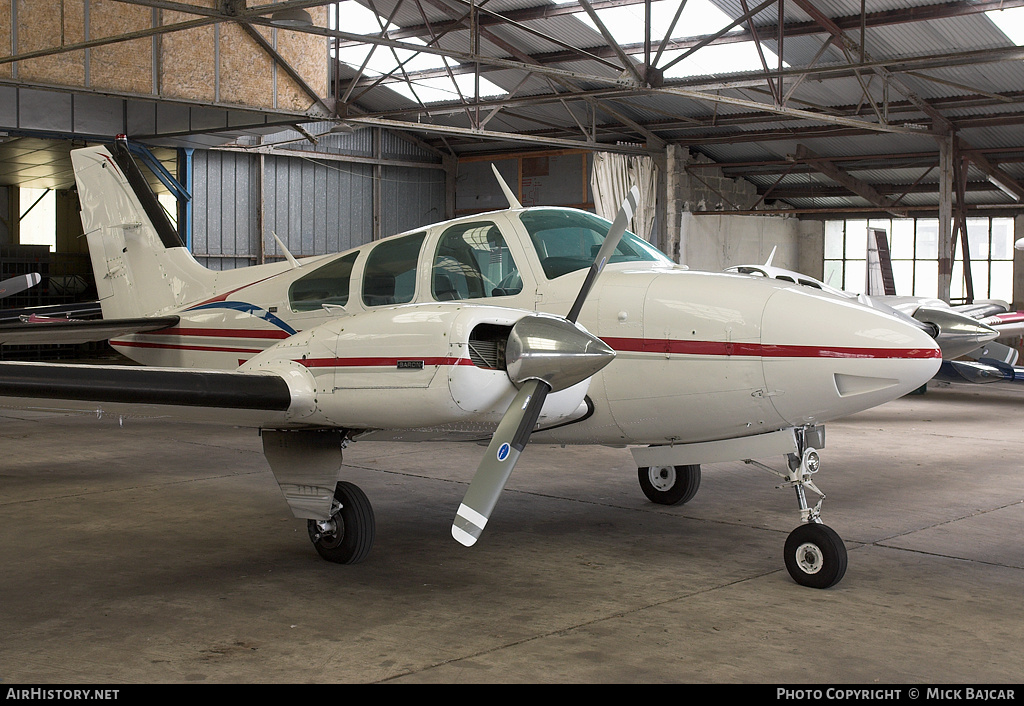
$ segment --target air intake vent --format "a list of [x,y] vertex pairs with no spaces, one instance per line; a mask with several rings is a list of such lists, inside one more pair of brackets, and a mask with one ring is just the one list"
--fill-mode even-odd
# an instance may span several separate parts
[[489,324],[479,324],[471,333],[468,345],[470,357],[474,365],[481,368],[497,370],[506,370],[505,351],[507,340],[512,327]]

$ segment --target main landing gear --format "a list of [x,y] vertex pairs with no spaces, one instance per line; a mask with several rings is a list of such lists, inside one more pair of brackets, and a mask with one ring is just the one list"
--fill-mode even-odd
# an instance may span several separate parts
[[310,539],[319,555],[329,561],[341,564],[352,564],[363,560],[371,549],[375,536],[375,519],[371,504],[364,492],[357,486],[349,482],[341,481],[336,485],[330,518],[326,521],[307,519],[307,528]]
[[363,491],[352,483],[340,480],[343,448],[349,443],[347,433],[340,430],[275,430],[265,429],[261,432],[265,456],[295,517],[307,520],[307,531],[316,551],[323,559],[340,564],[352,564],[363,560],[370,552],[375,536],[375,519],[371,503]]
[[686,503],[693,498],[699,488],[701,477],[700,464],[691,465],[642,467],[638,469],[638,476],[640,487],[647,498],[655,503],[666,505],[674,505]]

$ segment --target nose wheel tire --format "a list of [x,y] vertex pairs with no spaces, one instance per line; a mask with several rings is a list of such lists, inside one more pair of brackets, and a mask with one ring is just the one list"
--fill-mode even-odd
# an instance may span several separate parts
[[375,520],[372,507],[367,497],[359,487],[351,483],[342,481],[337,483],[334,496],[337,508],[328,521],[308,520],[307,527],[310,538],[318,554],[327,561],[343,564],[352,564],[363,560],[371,549],[375,536]]
[[665,505],[674,505],[686,503],[693,498],[699,488],[701,477],[700,465],[684,465],[680,466],[663,466],[641,467],[638,470],[639,483],[644,494],[652,502]]
[[847,551],[842,540],[836,532],[826,525],[814,522],[810,522],[802,525],[789,534],[785,544],[785,565],[794,581],[803,586],[822,589],[831,587],[842,579],[847,569]]

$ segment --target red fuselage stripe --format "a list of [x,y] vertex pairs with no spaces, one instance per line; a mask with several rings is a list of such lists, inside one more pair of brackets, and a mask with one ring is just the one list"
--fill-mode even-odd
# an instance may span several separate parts
[[[711,356],[730,356],[776,358],[941,359],[941,352],[936,348],[887,348],[787,345],[706,341],[685,341],[666,339],[607,338],[603,341],[618,352]],[[395,367],[399,361],[422,360],[424,365],[473,365],[469,358],[437,357],[419,358],[408,356],[402,358],[390,357],[315,358],[297,361],[308,367]],[[241,339],[281,339],[289,337],[284,331],[216,329],[179,329],[160,330],[159,335],[223,337]],[[203,346],[139,341],[114,340],[112,344],[118,346],[211,352],[258,353],[263,349],[214,346]]]
[[936,348],[883,348],[789,345],[703,341],[686,341],[662,339],[605,338],[604,342],[618,352],[633,352],[690,355],[721,356],[738,356],[772,358],[845,358],[920,359],[941,358],[941,352]]

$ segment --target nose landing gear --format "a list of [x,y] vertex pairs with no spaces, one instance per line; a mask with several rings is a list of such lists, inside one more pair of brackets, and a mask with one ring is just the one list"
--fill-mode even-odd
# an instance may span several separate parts
[[[767,471],[783,479],[782,487],[794,487],[803,523],[788,536],[785,546],[785,564],[793,580],[801,585],[814,588],[829,588],[842,580],[847,568],[847,552],[843,542],[836,532],[821,522],[820,511],[824,495],[813,482],[812,477],[818,470],[820,463],[817,449],[824,448],[825,441],[824,426],[810,424],[751,436],[707,442],[632,447],[631,452],[637,467],[640,485],[646,497],[653,502],[665,505],[675,505],[689,501],[697,491],[701,478],[701,464],[744,459],[746,463]],[[752,459],[774,457],[784,455],[789,462],[786,472],[779,471]],[[807,490],[820,497],[813,507],[808,504]]]
[[[769,471],[783,478],[785,482],[781,487],[792,486],[795,490],[803,524],[790,533],[784,546],[784,559],[786,567],[794,581],[803,586],[824,589],[835,585],[842,579],[846,571],[848,562],[847,550],[842,540],[834,530],[821,522],[820,515],[821,506],[825,496],[817,487],[811,478],[819,469],[820,461],[817,451],[806,444],[803,430],[797,429],[798,453],[788,455],[788,473],[783,473],[752,460],[746,462]],[[809,506],[806,495],[808,490],[820,496],[814,508]]]

